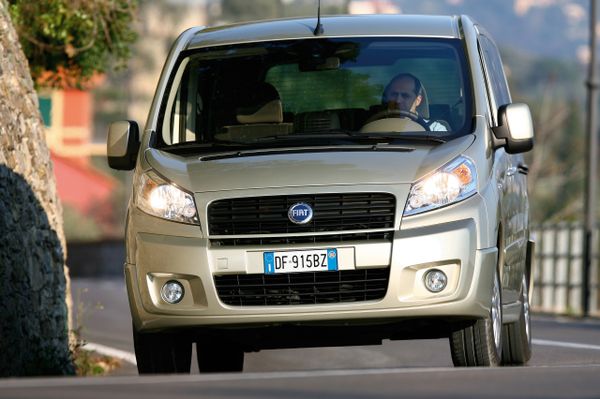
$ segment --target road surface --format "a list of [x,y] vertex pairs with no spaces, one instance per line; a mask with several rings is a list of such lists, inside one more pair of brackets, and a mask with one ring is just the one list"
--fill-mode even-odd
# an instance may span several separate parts
[[[247,354],[243,373],[199,375],[195,363],[191,376],[138,376],[134,365],[125,360],[113,376],[88,378],[23,379],[0,380],[0,398],[71,398],[94,397],[111,399],[141,397],[146,399],[183,397],[220,398],[445,398],[600,398],[600,321],[535,316],[533,323],[534,345],[533,357],[527,367],[458,369],[452,367],[447,340],[386,341],[380,346],[278,350]],[[91,343],[116,350],[132,359],[131,322],[124,285],[121,279],[78,279],[73,281],[73,297],[80,310],[78,317],[83,337]]]

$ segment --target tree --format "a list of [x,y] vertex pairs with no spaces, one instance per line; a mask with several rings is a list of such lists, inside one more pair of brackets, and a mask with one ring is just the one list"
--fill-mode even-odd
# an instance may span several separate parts
[[583,160],[580,155],[583,151],[585,139],[583,124],[584,85],[581,80],[582,73],[581,66],[575,62],[530,55],[503,48],[503,59],[507,65],[513,101],[529,103],[533,116],[536,136],[534,150],[526,154],[526,161],[530,167],[528,179],[531,208],[531,221],[536,224],[561,221],[577,221],[581,214],[583,205],[582,199],[583,183]]
[[227,20],[234,21],[244,20],[249,21],[249,20],[270,19],[280,17],[283,15],[283,6],[281,0],[255,0],[251,1],[245,0],[222,0],[221,3],[223,17]]
[[[224,20],[232,22],[279,18],[282,17],[317,17],[317,0],[297,0],[293,1],[273,0],[221,0],[221,9]],[[321,1],[321,15],[331,15],[347,13],[349,0],[337,1],[332,4],[325,1]]]
[[32,76],[35,82],[47,86],[79,86],[91,78],[94,74],[106,72],[111,62],[116,62],[118,66],[123,66],[130,55],[129,45],[135,40],[137,34],[130,28],[137,0],[9,0],[9,9],[11,17],[20,39],[23,50],[29,62]]
[[3,308],[0,314],[0,376],[70,374],[74,372],[69,343],[69,304],[68,270],[65,264],[65,243],[62,225],[62,210],[56,194],[56,187],[32,75],[37,85],[66,86],[82,86],[96,73],[105,71],[113,57],[122,64],[128,57],[128,45],[136,38],[131,26],[136,0],[18,0],[12,1],[0,0],[0,298]]

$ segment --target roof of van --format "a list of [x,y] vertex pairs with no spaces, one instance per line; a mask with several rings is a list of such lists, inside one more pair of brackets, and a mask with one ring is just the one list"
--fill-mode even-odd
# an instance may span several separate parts
[[301,18],[260,21],[206,28],[199,31],[191,37],[187,49],[242,43],[279,40],[324,37],[354,37],[363,36],[367,37],[390,36],[460,38],[460,31],[459,22],[462,17],[450,16],[382,14],[378,15],[347,15],[320,17],[324,33],[315,37],[314,32],[317,22],[316,16],[311,18]]

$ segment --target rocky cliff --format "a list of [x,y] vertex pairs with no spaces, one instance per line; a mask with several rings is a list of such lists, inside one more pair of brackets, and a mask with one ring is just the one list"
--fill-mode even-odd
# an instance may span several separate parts
[[52,167],[45,140],[43,124],[38,109],[37,98],[30,75],[27,62],[22,53],[17,36],[9,17],[5,0],[0,0],[0,304],[0,376],[67,374],[74,373],[69,348],[67,296],[68,290],[68,272],[65,266],[65,244],[62,226],[62,211],[57,196]]

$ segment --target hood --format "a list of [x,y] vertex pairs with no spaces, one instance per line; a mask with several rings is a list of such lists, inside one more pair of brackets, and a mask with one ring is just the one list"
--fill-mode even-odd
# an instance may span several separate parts
[[224,153],[201,157],[179,156],[156,149],[146,149],[145,158],[150,167],[169,180],[192,192],[203,192],[263,188],[373,184],[409,184],[452,159],[468,148],[475,136],[470,135],[443,144],[435,145],[409,145],[395,148],[375,149],[371,147],[333,148],[289,149],[258,151],[233,155]]

